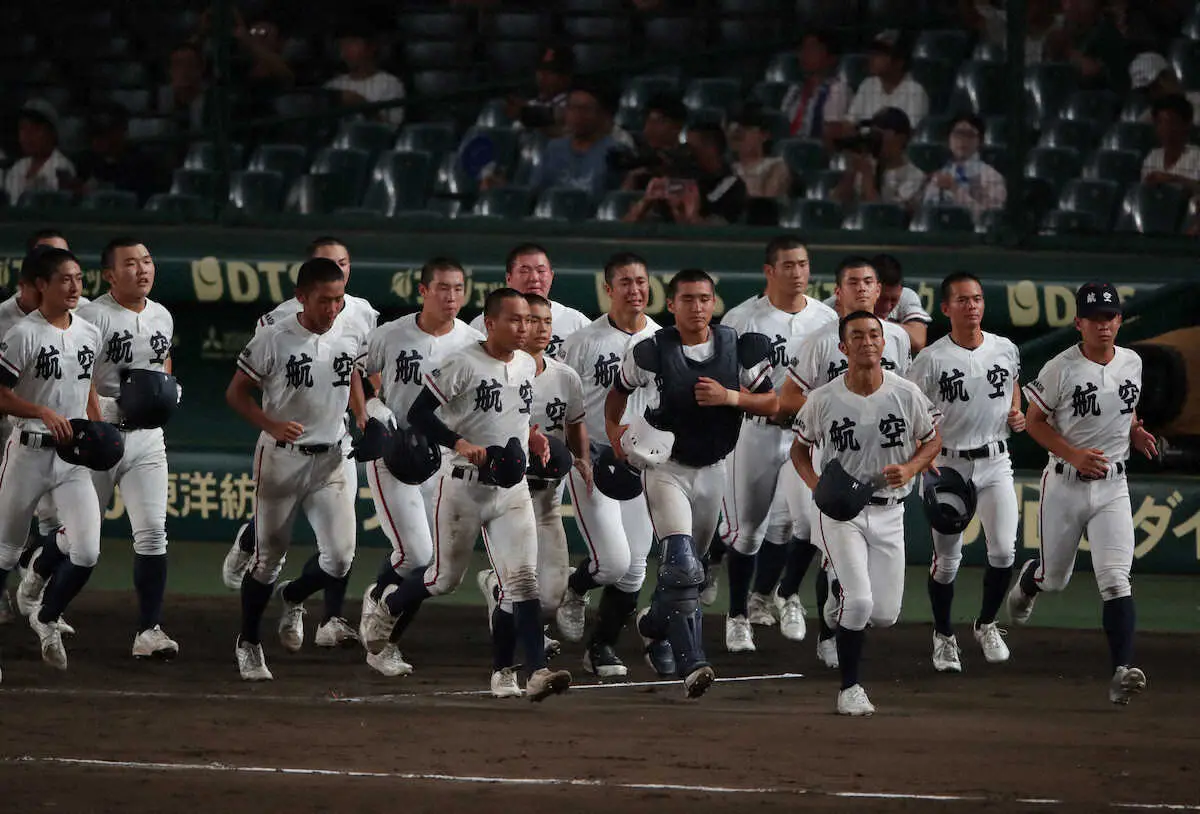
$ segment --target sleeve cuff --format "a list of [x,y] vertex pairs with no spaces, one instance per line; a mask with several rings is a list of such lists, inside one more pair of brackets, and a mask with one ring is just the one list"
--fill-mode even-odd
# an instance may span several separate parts
[[261,375],[256,371],[247,363],[240,358],[237,363],[238,368],[243,372],[256,384],[260,384],[262,379]]
[[427,374],[422,378],[426,387],[437,400],[443,406],[449,403],[450,399],[438,387],[431,376]]
[[1053,409],[1047,406],[1043,399],[1030,387],[1027,386],[1021,389],[1029,400],[1037,403],[1040,408],[1047,414],[1053,413]]

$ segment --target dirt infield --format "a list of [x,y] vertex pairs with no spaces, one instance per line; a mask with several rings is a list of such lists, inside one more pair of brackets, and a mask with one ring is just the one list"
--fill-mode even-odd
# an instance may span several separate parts
[[[792,810],[831,811],[1023,811],[1035,797],[1050,811],[1118,810],[1112,803],[1200,806],[1197,636],[1142,635],[1138,657],[1149,678],[1148,692],[1125,709],[1107,703],[1105,643],[1100,631],[1022,630],[1009,635],[1014,660],[997,668],[985,665],[973,642],[964,641],[965,674],[948,677],[932,673],[928,629],[913,627],[871,632],[863,679],[879,712],[872,719],[846,720],[833,714],[836,678],[816,661],[813,642],[788,643],[774,630],[759,631],[759,653],[734,658],[723,651],[721,618],[706,619],[708,643],[719,677],[804,673],[804,677],[719,683],[699,702],[685,701],[680,685],[581,689],[539,705],[485,697],[489,652],[483,608],[428,605],[412,629],[404,651],[417,672],[407,679],[387,680],[365,666],[358,651],[284,653],[271,635],[265,643],[274,683],[248,686],[239,681],[233,659],[237,598],[179,600],[169,605],[169,630],[181,642],[182,658],[171,664],[138,664],[128,657],[133,596],[85,592],[69,616],[80,635],[67,640],[72,669],[62,675],[40,664],[32,632],[22,626],[0,627],[4,676],[0,697],[4,728],[0,760],[3,810],[89,812],[242,811],[475,811],[484,806],[536,811]],[[630,632],[624,652],[635,682],[653,681]],[[560,658],[581,683],[596,683],[578,669],[580,650],[575,644]]]

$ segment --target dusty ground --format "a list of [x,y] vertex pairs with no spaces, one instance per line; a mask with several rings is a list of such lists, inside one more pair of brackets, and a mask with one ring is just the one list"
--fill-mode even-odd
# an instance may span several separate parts
[[[641,812],[673,810],[952,811],[1101,811],[1117,803],[1200,806],[1197,636],[1143,634],[1137,647],[1150,687],[1126,709],[1107,703],[1106,650],[1101,632],[1027,629],[1011,633],[1012,662],[988,667],[971,641],[963,641],[966,671],[958,677],[932,673],[928,629],[914,626],[870,633],[863,679],[879,712],[872,719],[846,720],[833,714],[836,678],[817,663],[813,642],[788,643],[773,629],[758,631],[759,652],[742,658],[724,653],[720,617],[706,620],[710,651],[720,677],[804,673],[802,678],[719,683],[699,702],[686,701],[679,684],[577,690],[539,705],[472,694],[486,689],[489,655],[483,607],[427,606],[411,630],[404,651],[418,671],[407,679],[383,679],[364,665],[359,651],[284,653],[271,635],[265,643],[275,682],[261,686],[240,683],[233,660],[237,598],[176,600],[170,608],[168,629],[182,644],[181,658],[170,664],[136,664],[128,656],[131,595],[86,591],[69,614],[80,635],[67,641],[72,667],[62,675],[40,663],[32,634],[23,624],[0,628],[3,659],[0,811],[120,812],[215,811],[223,812],[389,810],[449,812],[491,810]],[[623,652],[635,681],[652,681],[633,634]],[[596,683],[579,668],[579,645],[570,646],[560,660],[584,684]],[[328,774],[280,773],[285,769],[324,770]],[[474,782],[500,778],[554,783]],[[1032,806],[1030,797],[1059,801]]]

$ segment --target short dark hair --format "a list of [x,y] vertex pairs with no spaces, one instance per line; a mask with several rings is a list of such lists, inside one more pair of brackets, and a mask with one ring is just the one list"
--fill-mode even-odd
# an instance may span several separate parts
[[100,263],[102,269],[109,269],[113,267],[115,250],[119,248],[130,248],[142,244],[142,241],[130,236],[119,236],[109,241],[105,246],[100,255]]
[[336,262],[327,258],[316,257],[308,259],[299,267],[295,289],[299,292],[307,292],[317,285],[344,280],[344,274]]
[[[849,269],[865,267],[870,268],[874,271],[874,267],[871,262],[867,257],[859,255],[853,255],[843,258],[836,269],[835,276],[836,283],[839,287],[843,281],[845,273]],[[875,276],[879,277],[877,271]]]
[[689,127],[689,133],[697,134],[713,148],[724,154],[727,149],[727,138],[724,130],[722,126],[714,122],[699,122]]
[[348,254],[348,248],[344,241],[338,238],[331,236],[321,236],[309,242],[306,254],[309,258],[313,257],[318,249],[330,246],[341,246],[347,249]]
[[18,282],[28,285],[33,285],[37,277],[37,271],[41,256],[52,249],[52,247],[43,244],[34,246],[28,250],[22,262],[18,277]]
[[953,130],[956,125],[961,122],[965,122],[978,132],[981,140],[986,131],[986,127],[985,123],[981,117],[973,113],[959,113],[952,118],[949,124],[948,132]]
[[682,126],[686,123],[688,111],[680,96],[667,92],[659,92],[650,96],[645,105],[645,110],[647,114],[653,111],[658,112],[663,117]]
[[513,288],[509,287],[501,287],[490,292],[485,299],[484,308],[484,316],[487,318],[494,318],[498,317],[504,301],[510,299],[516,299],[525,300],[525,295]]
[[[56,271],[60,269],[66,262],[74,262],[79,265],[78,258],[70,251],[51,247],[47,247],[37,252],[32,252],[27,257],[26,262],[32,261],[33,268],[31,272],[30,280],[43,280],[48,282]],[[24,263],[21,276],[24,277]]]
[[27,238],[25,246],[27,253],[32,251],[39,244],[41,240],[55,238],[66,240],[65,236],[59,229],[53,228],[43,228],[34,232]]
[[514,263],[519,257],[538,253],[545,255],[549,259],[549,254],[543,246],[539,244],[531,242],[524,242],[511,249],[506,257],[505,264],[505,270],[506,274],[511,273]]
[[804,249],[807,253],[808,247],[805,241],[793,235],[780,235],[773,238],[767,243],[765,251],[765,263],[768,265],[774,265],[777,257],[780,252],[798,249]]
[[965,271],[955,271],[945,277],[940,285],[941,301],[945,302],[949,301],[953,285],[957,283],[972,281],[979,285],[982,290],[982,284],[979,278],[973,274]]
[[820,43],[831,56],[840,56],[842,51],[841,45],[838,39],[831,30],[823,29],[811,29],[805,31],[800,40],[801,44],[806,39],[813,39]]
[[420,276],[420,285],[429,286],[438,272],[457,272],[463,274],[465,279],[465,272],[461,264],[455,258],[444,256],[437,256],[429,260],[422,266]]
[[1155,118],[1161,112],[1171,112],[1177,115],[1186,123],[1190,125],[1193,120],[1194,112],[1193,106],[1187,98],[1180,94],[1169,94],[1153,101],[1151,106],[1152,114]]
[[844,342],[847,325],[851,322],[861,319],[874,319],[879,325],[881,333],[883,330],[883,321],[877,316],[874,313],[862,310],[858,310],[848,314],[839,321],[839,328],[838,333],[840,341]]
[[704,269],[694,268],[687,268],[679,271],[669,281],[667,287],[667,296],[669,300],[674,298],[680,285],[690,283],[707,282],[715,294],[715,283],[711,276]]
[[533,293],[527,293],[523,295],[525,300],[531,307],[536,306],[543,307],[549,309],[551,308],[550,301],[546,298],[539,294]]
[[881,286],[903,285],[903,277],[902,266],[895,256],[885,253],[880,253],[870,258],[870,265],[875,269],[878,280]]
[[648,269],[648,265],[644,258],[633,252],[623,251],[615,254],[609,257],[604,266],[604,277],[605,283],[611,285],[617,270],[623,267],[638,264]]

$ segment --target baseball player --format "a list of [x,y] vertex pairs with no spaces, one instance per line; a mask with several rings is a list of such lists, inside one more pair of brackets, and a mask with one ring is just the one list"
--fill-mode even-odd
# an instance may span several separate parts
[[[588,548],[588,555],[572,572],[556,615],[557,627],[568,641],[581,641],[585,627],[585,607],[588,591],[602,587],[598,617],[586,647],[585,669],[601,677],[622,677],[629,671],[614,651],[621,631],[637,610],[637,598],[645,578],[646,562],[654,535],[643,495],[627,500],[616,500],[597,488],[588,489],[584,472],[571,472],[568,479],[576,525]],[[649,276],[645,260],[634,253],[622,252],[610,257],[604,267],[605,291],[611,301],[608,313],[571,334],[563,344],[563,358],[582,380],[591,461],[596,462],[608,447],[604,421],[604,404],[608,393],[618,380],[620,364],[630,346],[660,330],[660,326],[644,314],[649,298]],[[642,389],[633,394],[621,423],[645,412],[649,390]]]
[[[902,266],[893,255],[882,253],[870,258],[870,263],[877,273],[880,285],[880,294],[873,311],[877,316],[900,325],[909,335],[911,348],[914,354],[924,348],[927,341],[928,325],[932,323],[932,317],[925,309],[917,292],[904,285]],[[836,294],[823,302],[830,307],[836,307]]]
[[[815,551],[810,541],[808,510],[792,517],[786,495],[795,492],[799,506],[809,500],[788,459],[791,431],[773,417],[745,416],[736,448],[726,468],[727,480],[722,501],[721,537],[726,546],[729,587],[729,609],[726,621],[726,646],[731,653],[755,650],[751,624],[773,625],[775,621],[774,589],[790,558],[805,557],[805,567]],[[741,334],[751,332],[765,335],[771,342],[772,384],[781,388],[787,372],[787,343],[797,343],[826,325],[837,324],[837,315],[832,309],[805,295],[811,273],[807,246],[793,236],[780,236],[767,243],[764,269],[766,292],[731,309],[721,321]],[[790,640],[802,640],[806,634],[805,613],[796,590],[779,607],[781,631]]]
[[60,230],[53,228],[44,228],[36,231],[29,236],[26,241],[26,251],[29,252],[38,246],[44,246],[70,251],[69,244],[65,236]]
[[[438,367],[445,360],[470,345],[483,341],[482,335],[457,318],[465,297],[465,274],[460,264],[452,258],[434,257],[422,267],[418,290],[423,302],[421,311],[381,325],[370,333],[364,355],[358,361],[368,381],[379,381],[379,392],[366,403],[367,414],[389,425],[407,427],[409,409],[423,388],[423,374]],[[376,580],[364,593],[362,619],[368,619],[387,585],[398,585],[417,568],[428,565],[434,551],[429,516],[436,479],[432,478],[417,487],[398,480],[379,459],[365,465],[377,515],[393,549],[384,556]],[[380,653],[367,653],[368,664],[386,675],[402,675],[412,671],[394,644],[389,643]]]
[[1069,582],[1082,535],[1087,532],[1094,574],[1103,602],[1102,622],[1108,643],[1113,674],[1109,687],[1110,702],[1124,705],[1147,685],[1144,672],[1133,665],[1135,614],[1130,579],[1134,550],[1134,532],[1125,463],[1131,448],[1152,459],[1158,455],[1154,438],[1143,426],[1136,413],[1142,386],[1142,362],[1136,352],[1114,345],[1122,322],[1122,305],[1115,287],[1107,283],[1086,283],[1076,292],[1076,326],[1083,341],[1051,359],[1024,389],[1028,402],[1027,433],[1050,453],[1043,475],[1039,519],[1041,542],[1039,557],[1025,562],[1007,598],[1007,609],[1013,624],[1027,624],[1040,591],[1062,591]]
[[536,702],[569,688],[571,677],[567,671],[551,671],[546,667],[537,570],[536,520],[525,474],[529,447],[541,458],[548,454],[547,438],[530,426],[536,368],[533,358],[520,349],[526,342],[530,310],[523,294],[509,287],[490,292],[485,303],[487,339],[445,358],[440,368],[424,373],[424,388],[409,410],[408,420],[428,438],[454,453],[445,457],[436,479],[433,558],[427,567],[417,569],[398,586],[387,585],[373,613],[363,625],[367,649],[377,653],[389,641],[398,641],[422,603],[431,596],[453,593],[462,581],[481,527],[490,561],[500,583],[500,598],[493,616],[493,669],[490,685],[492,696],[504,698],[522,695],[515,671],[515,645],[522,644],[528,676],[525,693]]
[[725,482],[724,458],[735,449],[742,424],[742,412],[771,417],[778,411],[778,400],[771,382],[769,339],[749,331],[740,336],[729,326],[711,325],[716,291],[710,275],[696,268],[678,272],[668,284],[668,305],[676,324],[636,343],[624,356],[618,380],[605,400],[606,431],[614,450],[625,456],[622,437],[630,430],[629,444],[636,446],[640,437],[623,422],[630,394],[642,387],[658,387],[658,406],[647,410],[640,422],[659,432],[673,434],[669,451],[658,465],[643,470],[644,490],[654,530],[663,547],[657,586],[649,609],[638,616],[638,629],[647,644],[668,639],[687,697],[700,697],[716,677],[702,649],[699,591],[705,579],[701,559],[717,525]]
[[16,323],[0,342],[0,411],[13,419],[13,428],[6,443],[0,473],[0,589],[18,560],[37,504],[48,493],[64,521],[51,548],[65,549],[66,557],[61,560],[38,606],[30,608],[29,621],[40,642],[43,661],[59,669],[67,669],[67,656],[56,621],[88,581],[99,556],[100,512],[88,469],[59,459],[54,449],[57,443],[70,441],[75,433],[69,420],[86,418],[93,368],[101,346],[99,333],[93,325],[70,312],[77,305],[83,277],[77,258],[66,250],[50,248],[35,254],[32,275],[41,298],[38,310]]
[[[172,373],[173,318],[166,308],[148,298],[155,281],[156,267],[148,248],[135,238],[118,238],[110,241],[101,254],[101,269],[110,288],[106,294],[80,309],[79,315],[100,330],[103,350],[97,357],[92,379],[100,407],[100,419],[120,426],[123,420],[116,400],[121,391],[122,372],[135,369]],[[107,506],[118,483],[132,529],[134,553],[133,582],[138,597],[139,617],[131,653],[138,658],[172,658],[178,654],[178,644],[162,630],[160,624],[167,579],[167,551],[166,518],[168,475],[163,429],[131,429],[124,434],[125,453],[120,463],[111,470],[92,473],[101,511]]]
[[817,528],[823,550],[841,587],[842,598],[837,620],[836,644],[842,680],[836,707],[839,715],[871,715],[875,710],[859,681],[859,664],[867,623],[877,628],[893,626],[899,616],[905,577],[904,509],[902,501],[911,488],[911,480],[930,466],[941,447],[935,408],[913,383],[881,367],[885,323],[868,310],[852,312],[840,320],[841,349],[849,364],[846,374],[812,391],[797,418],[791,456],[797,471],[808,488],[816,490],[819,478],[813,466],[811,446],[826,443],[825,464],[836,460],[844,471],[874,491],[864,508],[850,520],[835,520],[817,505]]
[[[536,294],[549,299],[554,276],[554,272],[546,251],[542,246],[532,243],[524,243],[516,246],[509,253],[505,262],[505,285],[523,294]],[[546,353],[552,358],[560,358],[564,340],[574,332],[589,324],[590,319],[577,310],[551,300],[554,333]],[[472,320],[471,327],[486,335],[486,321],[484,313]]]
[[[987,547],[987,566],[984,573],[982,603],[972,628],[987,663],[1006,662],[1010,654],[995,620],[1010,585],[1018,521],[1018,509],[1007,440],[1010,432],[1021,432],[1026,426],[1017,385],[1020,370],[1018,349],[1010,340],[981,330],[985,299],[980,281],[968,272],[955,272],[941,283],[941,309],[951,322],[951,332],[919,352],[907,374],[944,416],[940,428],[943,444],[936,466],[953,469],[974,483]],[[933,531],[934,555],[928,580],[928,590],[934,619],[933,666],[939,672],[961,672],[960,650],[950,620],[955,578],[961,559],[962,535],[946,535]]]
[[[838,325],[829,325],[803,339],[789,343],[786,353],[789,363],[786,379],[780,391],[781,410],[785,416],[798,413],[808,395],[815,389],[834,380],[845,372],[849,364],[842,349]],[[874,313],[880,290],[878,277],[870,261],[863,257],[852,256],[843,259],[836,271],[835,305],[839,318],[860,310]],[[883,327],[885,344],[882,350],[881,367],[904,376],[910,364],[909,335],[893,321],[884,320]],[[838,666],[834,632],[826,623],[823,613],[818,613],[819,632],[817,646],[818,658],[831,669]],[[823,568],[816,576],[816,599],[818,608],[823,608],[829,594],[829,575]],[[798,567],[784,580],[789,588],[800,585],[808,562],[799,559]],[[792,506],[793,517],[807,510],[804,506]],[[793,503],[802,492],[791,489],[788,493]]]
[[[367,337],[358,323],[337,318],[343,307],[344,274],[335,261],[315,257],[301,265],[296,286],[303,310],[258,332],[239,356],[238,367],[226,392],[226,400],[239,415],[262,431],[255,452],[256,510],[254,562],[242,580],[242,629],[234,653],[242,679],[250,681],[272,680],[259,639],[261,622],[289,547],[296,513],[303,510],[316,536],[318,553],[306,562],[299,578],[278,584],[283,610],[278,629],[282,646],[296,653],[303,645],[304,599],[320,590],[327,589],[326,616],[321,627],[332,624],[354,632],[344,620],[330,615],[329,593],[343,594],[355,550],[357,481],[354,461],[347,458],[345,416],[354,366]],[[253,396],[256,387],[263,392],[261,408]]]

